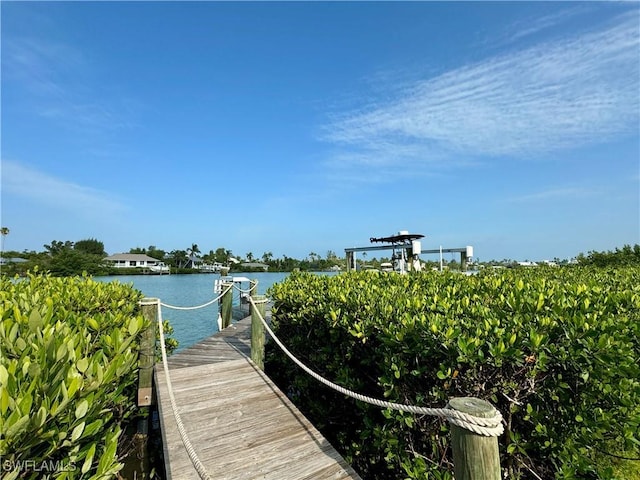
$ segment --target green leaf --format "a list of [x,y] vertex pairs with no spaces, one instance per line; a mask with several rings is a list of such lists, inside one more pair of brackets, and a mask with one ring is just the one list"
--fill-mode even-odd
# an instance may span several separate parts
[[42,370],[40,366],[36,363],[31,363],[29,366],[28,370],[28,374],[31,378],[35,378],[39,376]]
[[92,465],[92,464],[96,449],[96,443],[92,443],[87,453],[85,460],[81,469],[81,472],[84,474],[88,472]]
[[536,306],[536,311],[540,311],[544,305],[545,301],[544,293],[540,292]]
[[68,354],[67,346],[63,342],[58,348],[56,354],[56,361],[59,362],[64,359],[65,359]]
[[47,419],[47,409],[43,406],[41,406],[38,411],[33,420],[33,423],[36,428],[38,428],[42,427],[45,423]]
[[6,388],[0,388],[0,413],[4,416],[7,410],[10,403],[10,399],[8,391]]
[[98,431],[102,426],[104,422],[100,419],[98,419],[86,426],[83,436],[88,437],[92,435]]
[[77,361],[76,366],[78,370],[82,373],[83,373],[87,370],[89,363],[89,359],[86,357],[84,357]]
[[100,458],[98,466],[97,473],[99,475],[105,474],[109,469],[113,468],[116,458],[117,441],[118,435],[107,435],[107,444],[103,453]]
[[89,407],[89,403],[86,399],[82,399],[78,404],[75,411],[75,416],[78,420],[79,419],[85,416],[87,412]]
[[20,469],[17,469],[10,471],[7,475],[3,476],[3,480],[13,480],[17,479],[21,472],[21,470]]
[[[30,420],[30,416],[28,414],[19,418],[16,422],[11,424],[7,429],[5,433],[5,438],[10,439],[20,434],[26,429],[29,424]],[[6,427],[6,425],[3,426]]]
[[20,400],[19,404],[20,410],[20,411],[25,414],[29,414],[30,412],[33,401],[32,395],[28,393]]
[[84,430],[85,424],[84,420],[83,422],[82,422],[74,428],[71,437],[71,441],[74,442],[81,436]]
[[15,345],[17,350],[21,352],[27,347],[27,345],[25,341],[22,337],[18,337],[16,340]]
[[43,321],[39,311],[35,310],[33,310],[30,315],[28,325],[29,323],[29,328],[32,332],[36,332],[42,329],[43,325]]
[[140,327],[140,321],[139,323],[140,318],[136,317],[134,317],[130,319],[128,327],[128,331],[129,335],[134,335],[139,331]]
[[29,359],[27,358],[23,361],[22,368],[22,374],[23,376],[27,376],[31,363]]
[[69,397],[72,397],[82,384],[82,379],[79,377],[74,377],[69,383],[68,389],[67,393]]
[[0,385],[5,386],[6,386],[8,381],[9,375],[7,370],[5,366],[4,365],[0,365]]

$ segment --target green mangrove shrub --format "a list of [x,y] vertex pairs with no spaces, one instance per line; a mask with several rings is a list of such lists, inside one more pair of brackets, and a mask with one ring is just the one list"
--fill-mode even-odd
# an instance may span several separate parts
[[102,479],[113,478],[123,466],[118,460],[118,445],[123,429],[136,413],[136,390],[139,334],[147,326],[137,306],[142,294],[130,286],[117,283],[100,283],[85,277],[55,278],[45,275],[31,274],[25,279],[1,278],[0,303],[0,454],[4,478],[81,478]]
[[[450,397],[471,396],[490,400],[505,417],[505,434],[500,438],[502,467],[509,479],[539,479],[616,478],[609,457],[639,457],[640,393],[640,269],[599,270],[591,268],[509,269],[470,277],[455,273],[426,272],[403,276],[391,273],[353,272],[332,277],[297,273],[271,288],[273,325],[276,333],[299,358],[327,378],[355,391],[396,402],[442,408]],[[447,423],[437,420],[379,408],[351,400],[319,384],[295,366],[271,343],[267,351],[266,371],[323,432],[365,478],[387,479],[408,478],[452,479],[452,464]]]

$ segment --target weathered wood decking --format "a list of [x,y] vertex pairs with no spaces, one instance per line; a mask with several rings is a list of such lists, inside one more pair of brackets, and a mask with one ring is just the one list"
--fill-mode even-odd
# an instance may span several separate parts
[[[185,428],[197,454],[210,476],[215,479],[266,479],[283,480],[360,478],[356,473],[264,373],[257,368],[248,357],[250,352],[250,317],[205,340],[170,357],[168,362],[174,393]],[[162,365],[156,365],[155,376],[158,403],[160,414],[167,479],[200,479],[181,440],[171,407]]]

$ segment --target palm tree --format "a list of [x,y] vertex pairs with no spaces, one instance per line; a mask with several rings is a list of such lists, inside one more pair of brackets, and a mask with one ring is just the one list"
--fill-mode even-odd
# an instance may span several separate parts
[[175,267],[177,268],[181,268],[188,263],[187,255],[186,251],[182,250],[175,250],[169,253],[169,255],[172,260]]
[[0,233],[2,241],[0,245],[0,256],[4,251],[4,242],[5,238],[9,233],[10,231],[8,227],[1,227],[0,229]]
[[200,252],[198,245],[194,243],[187,251],[188,255],[188,259],[187,263],[185,267],[189,266],[190,263],[193,269],[195,265],[194,261]]

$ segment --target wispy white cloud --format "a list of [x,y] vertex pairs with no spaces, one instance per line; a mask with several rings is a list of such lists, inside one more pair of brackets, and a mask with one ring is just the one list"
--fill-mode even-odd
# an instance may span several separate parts
[[588,5],[571,5],[570,7],[556,11],[550,14],[537,17],[529,17],[524,20],[517,21],[512,24],[505,26],[503,34],[498,36],[495,40],[499,45],[503,45],[516,42],[544,31],[558,26],[582,14],[590,12],[593,9]]
[[[94,218],[98,216],[105,218],[125,213],[127,208],[120,200],[105,192],[61,179],[20,163],[3,159],[1,183],[4,198],[9,195],[28,199],[41,205],[57,208],[81,217]],[[6,197],[3,201],[7,201]]]
[[577,187],[563,187],[561,188],[553,188],[538,192],[523,195],[511,198],[511,202],[529,202],[550,201],[572,199],[577,199],[594,196],[599,193],[596,190]]
[[20,89],[24,100],[22,107],[30,109],[42,118],[48,119],[66,128],[82,132],[101,131],[131,126],[127,118],[130,111],[121,98],[110,99],[93,79],[91,62],[84,54],[80,48],[50,39],[45,40],[24,37],[3,39],[3,75]]
[[4,72],[10,78],[18,80],[30,93],[42,97],[51,97],[59,99],[65,97],[65,84],[72,79],[72,72],[77,72],[85,62],[79,50],[70,46],[49,40],[44,41],[23,37],[4,39],[3,54]]
[[[426,171],[445,165],[456,165],[460,158],[487,158],[505,156],[528,158],[545,153],[606,142],[621,135],[636,134],[640,125],[640,74],[638,9],[634,9],[599,29],[496,56],[479,63],[463,66],[435,77],[416,82],[395,93],[393,97],[337,116],[326,126],[324,139],[334,144],[338,153],[328,161],[330,168],[361,169],[361,179],[367,179],[381,165],[388,169],[409,163]],[[414,167],[412,174],[420,172]]]

